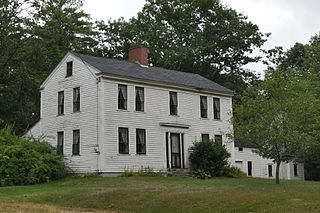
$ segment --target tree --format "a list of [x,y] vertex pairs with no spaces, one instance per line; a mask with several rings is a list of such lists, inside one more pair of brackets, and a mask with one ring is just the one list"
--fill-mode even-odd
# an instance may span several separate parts
[[219,0],[203,0],[199,1],[187,0],[148,0],[136,18],[134,17],[128,21],[122,19],[110,21],[107,23],[102,22],[98,23],[100,31],[103,35],[101,38],[101,45],[104,47],[102,53],[108,57],[119,58],[127,57],[127,53],[129,48],[139,45],[148,46],[150,55],[149,60],[153,65],[188,72],[197,73],[237,91],[241,91],[247,87],[247,83],[257,79],[255,75],[251,72],[242,68],[243,65],[259,60],[259,57],[253,57],[249,54],[256,48],[259,48],[265,41],[266,36],[259,32],[258,26],[248,21],[247,17],[225,6]]
[[276,164],[276,183],[279,183],[279,170],[281,162],[288,162],[297,160],[305,154],[305,150],[312,144],[316,142],[317,138],[318,130],[320,126],[319,119],[319,100],[313,90],[308,81],[295,76],[289,76],[280,69],[266,75],[266,79],[258,86],[248,89],[243,95],[241,99],[241,104],[235,104],[234,109],[235,116],[233,121],[235,126],[235,139],[245,143],[250,143],[256,146],[255,152],[265,158],[272,159]]

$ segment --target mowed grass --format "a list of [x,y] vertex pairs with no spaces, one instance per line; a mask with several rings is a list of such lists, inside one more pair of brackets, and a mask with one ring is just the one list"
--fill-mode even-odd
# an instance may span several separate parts
[[98,212],[144,212],[148,213],[193,212],[217,212],[221,213],[226,212],[295,212],[299,213],[310,212],[320,212],[320,182],[287,181],[282,181],[280,185],[276,185],[273,180],[268,180],[248,178],[234,179],[222,178],[207,180],[200,180],[183,177],[117,177],[113,178],[91,177],[71,177],[58,181],[45,184],[29,186],[0,187],[0,212]]

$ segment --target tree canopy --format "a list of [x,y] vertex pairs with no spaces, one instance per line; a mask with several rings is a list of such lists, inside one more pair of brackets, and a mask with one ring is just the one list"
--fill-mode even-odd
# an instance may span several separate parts
[[257,61],[260,57],[254,57],[250,54],[256,48],[260,48],[265,41],[267,36],[262,34],[259,30],[258,26],[248,21],[247,17],[224,5],[219,0],[203,0],[199,1],[187,0],[147,0],[147,2],[138,16],[126,21],[124,19],[110,20],[106,23],[102,22],[98,23],[100,32],[104,35],[100,37],[103,47],[103,54],[109,57],[118,58],[127,57],[128,49],[135,46],[143,45],[149,48],[150,62],[156,66],[188,72],[197,73],[214,81],[237,91],[242,91],[251,81],[257,79],[253,73],[243,69],[243,65]]
[[265,158],[272,159],[276,164],[276,182],[279,183],[279,169],[281,162],[299,161],[306,151],[309,146],[317,141],[318,135],[320,112],[319,100],[308,80],[294,76],[289,76],[281,70],[277,70],[266,75],[266,79],[257,86],[249,89],[244,93],[240,100],[241,103],[235,104],[234,109],[235,116],[234,119],[236,140],[246,144],[254,145],[256,153]]

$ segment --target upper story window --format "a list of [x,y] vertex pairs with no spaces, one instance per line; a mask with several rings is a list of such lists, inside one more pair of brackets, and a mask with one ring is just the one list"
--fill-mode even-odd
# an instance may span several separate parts
[[204,141],[208,142],[209,140],[209,134],[202,134],[201,137],[202,141]]
[[75,155],[79,155],[80,153],[80,131],[79,129],[77,130],[73,130],[73,141],[72,154]]
[[129,132],[128,128],[119,127],[118,131],[119,147],[119,154],[129,154]]
[[66,65],[67,65],[66,72],[66,77],[72,76],[73,68],[73,62],[71,61],[69,62],[67,62]]
[[126,110],[127,108],[127,86],[125,85],[120,85],[119,83],[118,88],[118,109],[121,109]]
[[200,96],[200,110],[201,118],[206,118],[208,117],[207,110],[207,97],[205,96]]
[[136,87],[136,91],[135,102],[136,111],[144,111],[144,88],[142,87]]
[[63,151],[64,137],[64,133],[62,130],[61,132],[57,132],[57,154],[63,155]]
[[146,154],[146,133],[145,129],[136,129],[136,153],[139,154]]
[[73,112],[77,112],[80,111],[80,87],[76,87],[78,88],[74,88],[73,91]]
[[220,120],[220,99],[218,98],[213,98],[213,105],[214,115],[214,119],[216,119]]
[[177,115],[178,102],[177,97],[177,92],[173,92],[171,91],[169,92],[170,98],[169,104],[170,106],[170,115]]
[[58,91],[58,115],[63,115],[64,113],[64,91],[60,91],[59,93]]
[[219,143],[220,145],[224,144],[222,142],[222,135],[215,135],[215,141]]

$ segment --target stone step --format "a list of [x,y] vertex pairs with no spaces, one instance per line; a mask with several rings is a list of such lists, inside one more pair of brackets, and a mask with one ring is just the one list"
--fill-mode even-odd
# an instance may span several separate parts
[[168,171],[167,169],[166,175],[169,176],[181,176],[190,177],[191,175],[190,170],[188,169],[169,169]]

